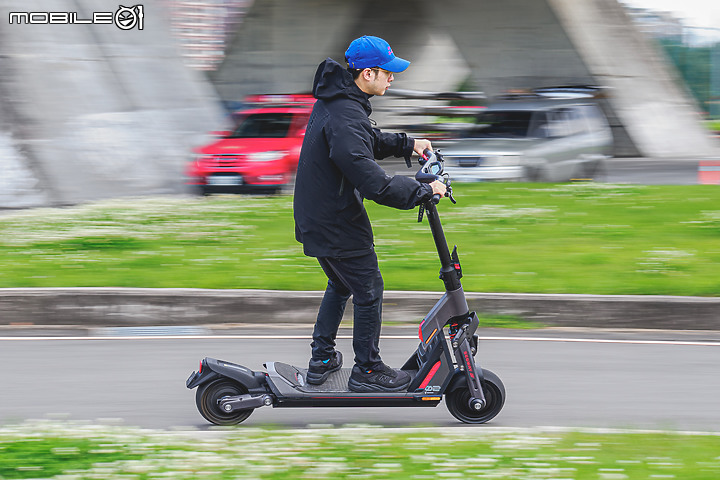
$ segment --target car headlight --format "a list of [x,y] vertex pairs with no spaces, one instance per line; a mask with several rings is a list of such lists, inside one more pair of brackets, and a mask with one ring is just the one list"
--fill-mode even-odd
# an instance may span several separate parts
[[281,159],[289,153],[285,151],[266,151],[264,152],[257,152],[249,154],[246,158],[250,162],[265,162],[276,161]]
[[206,155],[197,155],[194,160],[194,164],[196,168],[201,168],[203,165],[205,163],[212,159],[212,156]]

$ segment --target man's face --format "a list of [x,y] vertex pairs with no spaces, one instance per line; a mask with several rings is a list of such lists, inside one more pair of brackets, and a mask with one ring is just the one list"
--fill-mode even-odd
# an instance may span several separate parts
[[369,87],[372,91],[367,93],[374,95],[384,95],[389,88],[394,78],[393,73],[380,68],[375,68],[369,69],[371,77]]

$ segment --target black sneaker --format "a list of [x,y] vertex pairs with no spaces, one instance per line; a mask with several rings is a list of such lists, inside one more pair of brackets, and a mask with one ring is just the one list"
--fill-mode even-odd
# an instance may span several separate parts
[[353,368],[348,383],[349,390],[356,392],[395,392],[404,390],[411,383],[411,377],[407,372],[400,370],[395,370],[384,364],[372,369],[366,369],[356,365]]
[[330,359],[324,360],[310,360],[306,378],[308,384],[319,385],[326,381],[330,374],[338,370],[342,367],[343,360],[341,352],[334,351]]

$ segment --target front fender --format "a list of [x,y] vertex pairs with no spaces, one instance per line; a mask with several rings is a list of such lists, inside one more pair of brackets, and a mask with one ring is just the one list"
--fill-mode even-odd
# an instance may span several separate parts
[[[505,386],[498,376],[492,371],[485,369],[481,369],[483,377],[482,378],[481,383],[483,390],[487,396],[488,389],[494,389],[501,397],[503,404],[506,395]],[[456,369],[453,377],[445,393],[447,393],[460,388],[467,388],[467,380],[465,376],[465,372]]]
[[[459,388],[467,387],[467,377],[465,372],[460,370],[461,369],[456,368],[452,378],[446,390],[448,392],[455,390]],[[485,377],[489,371],[478,367],[476,372],[479,373],[481,385],[484,381]]]

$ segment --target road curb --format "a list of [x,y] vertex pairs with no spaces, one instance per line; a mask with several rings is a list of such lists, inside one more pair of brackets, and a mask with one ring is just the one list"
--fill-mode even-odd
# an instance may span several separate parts
[[[0,325],[80,325],[88,327],[158,325],[313,323],[323,292],[315,291],[227,290],[172,288],[125,288],[99,287],[95,288],[18,288],[0,289]],[[470,309],[482,314],[512,315],[551,326],[574,327],[690,330],[720,330],[720,298],[704,297],[491,293],[466,293]],[[385,291],[383,307],[384,322],[415,323],[423,317],[441,296],[443,292],[419,292]],[[350,303],[345,317],[352,317],[352,307]]]

